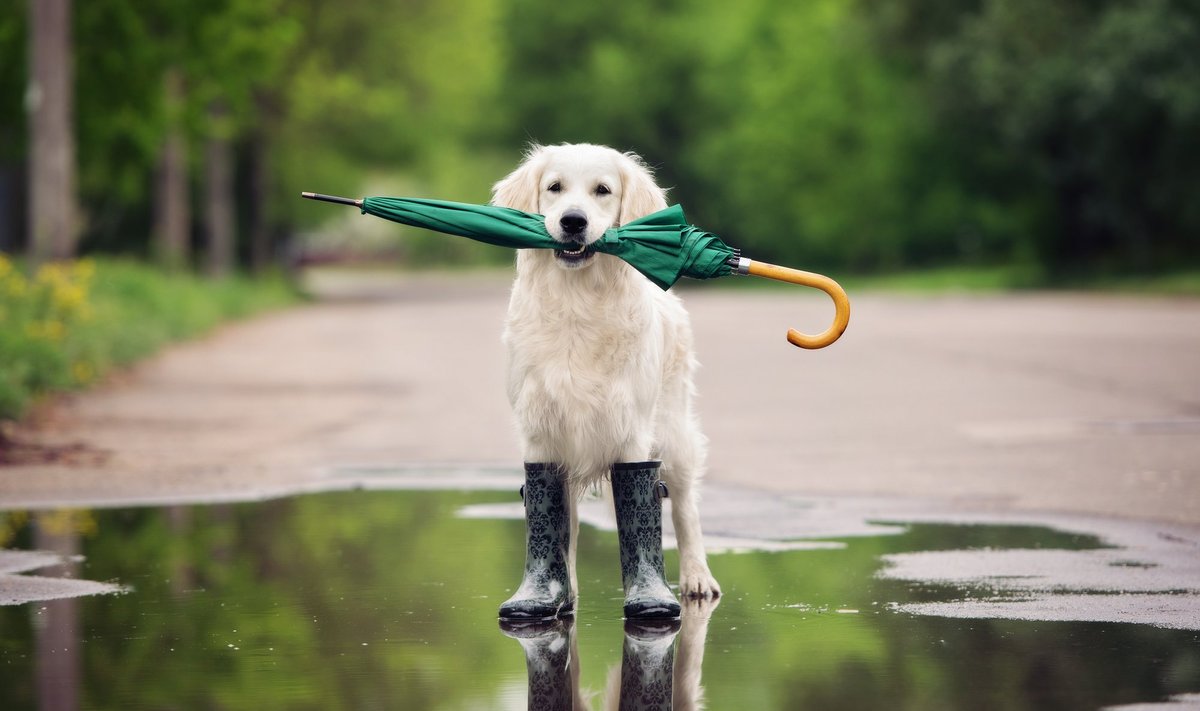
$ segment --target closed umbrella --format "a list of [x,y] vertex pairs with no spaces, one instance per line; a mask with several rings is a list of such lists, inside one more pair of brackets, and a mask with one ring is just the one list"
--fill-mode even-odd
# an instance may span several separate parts
[[[836,305],[834,323],[824,332],[814,337],[789,328],[787,339],[794,345],[808,349],[822,348],[836,341],[846,329],[849,319],[849,301],[844,291],[834,280],[822,275],[747,259],[716,236],[688,224],[682,208],[676,205],[608,230],[591,248],[621,258],[663,289],[668,289],[683,277],[707,279],[733,274],[754,275],[816,288],[828,293]],[[417,198],[371,197],[355,199],[306,192],[301,195],[306,198],[356,206],[364,213],[408,225],[466,237],[493,245],[514,248],[560,249],[562,245],[547,233],[543,217],[510,208]]]

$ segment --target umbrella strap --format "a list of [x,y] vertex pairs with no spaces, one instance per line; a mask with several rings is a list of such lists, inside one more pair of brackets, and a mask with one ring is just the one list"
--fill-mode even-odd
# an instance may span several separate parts
[[738,254],[730,258],[725,262],[733,269],[733,273],[744,276],[750,274],[750,267],[752,260],[741,256]]

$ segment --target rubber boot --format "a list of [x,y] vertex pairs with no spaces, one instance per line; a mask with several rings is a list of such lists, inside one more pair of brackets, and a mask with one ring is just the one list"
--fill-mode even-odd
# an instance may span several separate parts
[[680,628],[679,620],[630,620],[625,622],[625,634],[622,658],[619,711],[671,711],[673,698],[673,671],[675,637]]
[[499,617],[511,620],[525,620],[548,619],[571,614],[575,605],[567,566],[570,531],[569,513],[566,492],[565,473],[555,464],[525,463],[525,484],[522,490],[527,523],[526,560],[523,581],[515,594],[500,607]]
[[667,584],[664,571],[662,543],[662,500],[666,487],[658,478],[659,461],[647,462],[614,464],[612,468],[612,485],[619,540],[623,586],[625,591],[624,614],[627,619],[656,618],[674,618],[680,616],[680,605]]
[[531,711],[571,711],[575,705],[573,701],[578,683],[578,672],[571,660],[573,652],[573,620],[553,620],[517,622],[501,619],[500,624],[502,632],[509,637],[518,640],[525,654],[528,680],[527,708]]

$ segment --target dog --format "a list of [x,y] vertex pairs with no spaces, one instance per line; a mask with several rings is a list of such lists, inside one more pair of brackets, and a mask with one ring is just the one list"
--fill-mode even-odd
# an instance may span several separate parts
[[548,233],[563,246],[556,250],[519,249],[503,339],[508,355],[507,390],[517,423],[525,462],[557,462],[567,470],[571,533],[568,562],[572,590],[579,594],[575,569],[579,495],[603,480],[613,463],[662,460],[660,476],[667,483],[680,560],[679,591],[686,598],[718,597],[721,589],[708,568],[698,513],[698,487],[704,472],[707,443],[693,407],[695,362],[689,317],[677,295],[662,290],[618,257],[599,253],[591,247],[609,229],[667,207],[665,194],[640,156],[593,144],[534,145],[530,147],[519,167],[494,185],[492,204],[543,215]]

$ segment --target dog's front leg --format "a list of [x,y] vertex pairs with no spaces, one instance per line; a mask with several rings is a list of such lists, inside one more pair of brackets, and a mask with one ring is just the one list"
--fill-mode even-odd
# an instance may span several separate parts
[[698,510],[697,493],[688,477],[669,477],[668,481],[672,518],[680,559],[680,573],[679,584],[680,594],[687,597],[715,597],[721,595],[720,587],[709,569],[703,544]]
[[577,609],[578,599],[580,590],[577,577],[577,545],[580,525],[579,521],[578,508],[582,493],[578,484],[568,480],[568,509],[570,521],[570,537],[568,547],[568,572],[572,593],[574,595],[573,608]]

